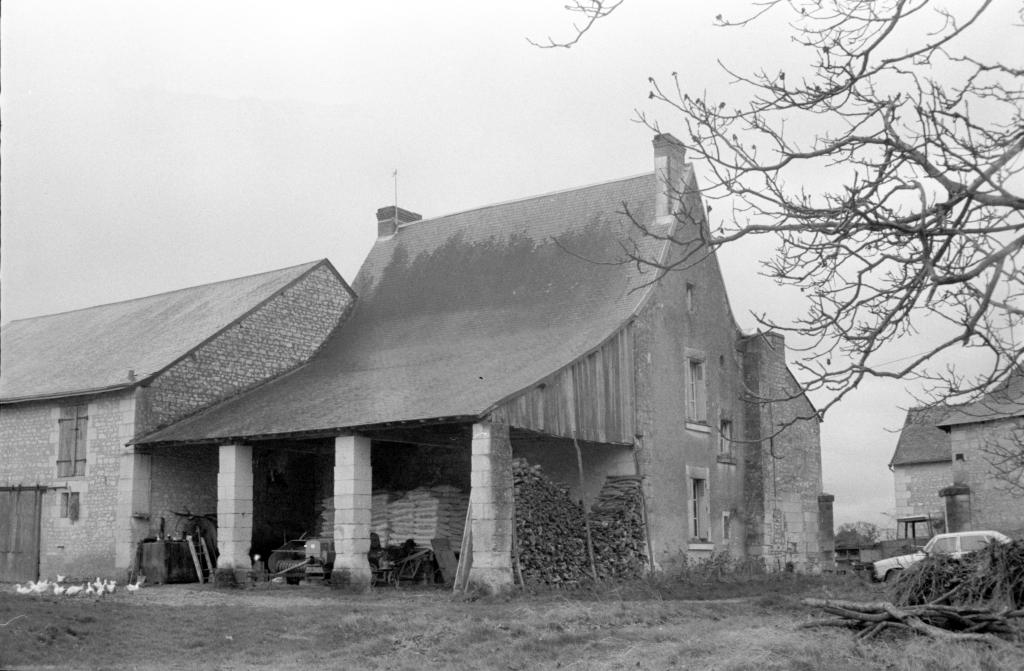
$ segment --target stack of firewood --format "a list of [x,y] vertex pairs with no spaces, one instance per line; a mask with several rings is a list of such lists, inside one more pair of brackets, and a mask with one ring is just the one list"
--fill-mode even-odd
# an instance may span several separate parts
[[[544,475],[540,467],[531,465],[526,460],[518,459],[513,464],[516,510],[515,522],[518,570],[525,584],[573,585],[592,579],[593,574],[587,549],[585,513],[581,505],[572,499],[567,488],[553,482]],[[595,557],[593,569],[599,579],[622,579],[640,576],[645,568],[646,554],[639,477],[616,477],[608,479],[589,516]]]
[[641,478],[637,476],[609,476],[598,498],[591,508],[590,519],[598,578],[603,579],[627,579],[642,576],[646,566],[646,544],[642,509]]
[[516,459],[513,464],[516,546],[519,573],[526,584],[575,584],[587,578],[588,564],[584,526],[585,526],[583,508],[570,497],[568,489],[553,482],[543,474],[540,466],[531,466],[526,460]]

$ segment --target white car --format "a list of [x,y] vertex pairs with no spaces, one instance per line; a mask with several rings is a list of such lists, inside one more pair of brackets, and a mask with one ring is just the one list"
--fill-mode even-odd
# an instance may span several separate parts
[[874,562],[873,567],[873,579],[880,581],[888,581],[897,578],[904,569],[931,555],[946,555],[959,558],[968,553],[982,549],[991,542],[1007,543],[1011,542],[1010,538],[996,531],[985,530],[940,534],[935,536],[920,550],[912,554],[891,557]]

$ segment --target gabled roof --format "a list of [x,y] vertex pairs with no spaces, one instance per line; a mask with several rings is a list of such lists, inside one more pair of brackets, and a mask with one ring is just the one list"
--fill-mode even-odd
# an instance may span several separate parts
[[353,312],[309,363],[274,381],[146,437],[139,443],[192,442],[316,431],[446,417],[480,417],[495,404],[531,386],[604,342],[630,319],[644,299],[654,272],[626,263],[608,263],[624,257],[622,244],[634,237],[643,254],[660,258],[666,243],[641,236],[621,213],[624,202],[642,223],[651,227],[656,178],[648,175],[516,201],[404,225],[390,238],[377,240],[353,285],[358,298]]
[[898,444],[890,466],[947,461],[952,460],[949,427],[965,424],[992,421],[1011,417],[1024,416],[1024,374],[1018,372],[1011,375],[1004,383],[975,402],[958,405],[939,405],[909,409]]
[[895,452],[890,462],[890,466],[943,462],[951,462],[952,458],[949,434],[937,427],[937,423],[941,421],[948,409],[942,405],[933,407],[913,408],[908,410],[904,426],[901,432]]
[[283,290],[327,260],[322,260],[278,270],[126,301],[56,314],[13,321],[1,330],[2,354],[0,361],[0,403],[79,395],[130,387],[156,374]]

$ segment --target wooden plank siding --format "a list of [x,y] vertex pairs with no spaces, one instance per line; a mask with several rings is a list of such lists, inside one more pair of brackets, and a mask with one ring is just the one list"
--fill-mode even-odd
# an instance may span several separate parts
[[492,413],[493,420],[514,427],[567,438],[576,437],[583,441],[631,445],[634,441],[634,361],[633,328],[630,322],[597,349],[579,358],[527,390],[500,403]]

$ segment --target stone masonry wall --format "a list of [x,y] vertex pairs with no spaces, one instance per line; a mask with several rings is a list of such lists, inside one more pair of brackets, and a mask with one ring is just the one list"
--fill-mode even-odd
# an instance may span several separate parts
[[814,409],[801,393],[799,387],[786,367],[784,338],[777,334],[771,333],[749,337],[746,341],[745,371],[751,394],[771,402],[752,402],[748,405],[747,428],[752,435],[762,437],[761,441],[748,444],[745,457],[749,466],[746,484],[748,512],[756,522],[748,527],[748,540],[752,550],[759,548],[771,568],[781,568],[790,563],[800,568],[811,569],[832,555],[834,547],[820,547],[819,514],[818,496],[822,493],[822,471],[820,447],[820,425],[816,418]]
[[[66,401],[36,402],[3,406],[0,410],[0,442],[4,449],[4,457],[0,462],[0,485],[42,485],[50,488],[43,494],[40,526],[40,576],[51,578],[59,573],[74,577],[114,576],[115,523],[121,455],[134,427],[134,403],[132,391],[125,391]],[[61,406],[73,404],[88,404],[85,475],[58,478],[56,464],[59,439],[59,421]],[[79,518],[75,520],[61,516],[61,497],[62,493],[77,493],[79,497]]]
[[[1024,483],[1018,479],[1016,491],[1011,490],[1006,481],[997,477],[990,461],[998,460],[998,452],[1006,449],[1019,450],[1024,434],[1024,418],[1018,417],[989,422],[954,426],[951,431],[951,451],[954,456],[952,467],[953,483],[967,485],[970,489],[970,524],[972,529],[994,529],[1013,536],[1024,537],[1024,496],[1020,490]],[[961,460],[955,455],[964,455]]]
[[163,372],[146,388],[144,409],[138,430],[142,434],[171,423],[213,403],[238,394],[307,361],[319,348],[353,304],[354,298],[334,272],[325,264],[315,268],[265,304]]
[[952,484],[952,472],[950,462],[899,465],[894,467],[895,515],[900,518],[927,515],[933,519],[942,520],[944,516],[944,503],[939,494],[939,490]]
[[[742,362],[737,351],[738,331],[729,311],[728,299],[717,261],[712,255],[699,265],[661,277],[634,323],[637,421],[637,458],[644,481],[653,558],[657,567],[670,573],[685,562],[705,560],[714,552],[726,552],[736,557],[744,556],[743,476],[745,465],[739,455],[744,435],[741,398],[743,393]],[[693,422],[687,418],[689,360],[704,362],[704,418]],[[693,479],[704,480],[706,529],[697,538],[691,519]],[[724,453],[720,447],[720,427],[723,420],[731,422],[733,439]]]

